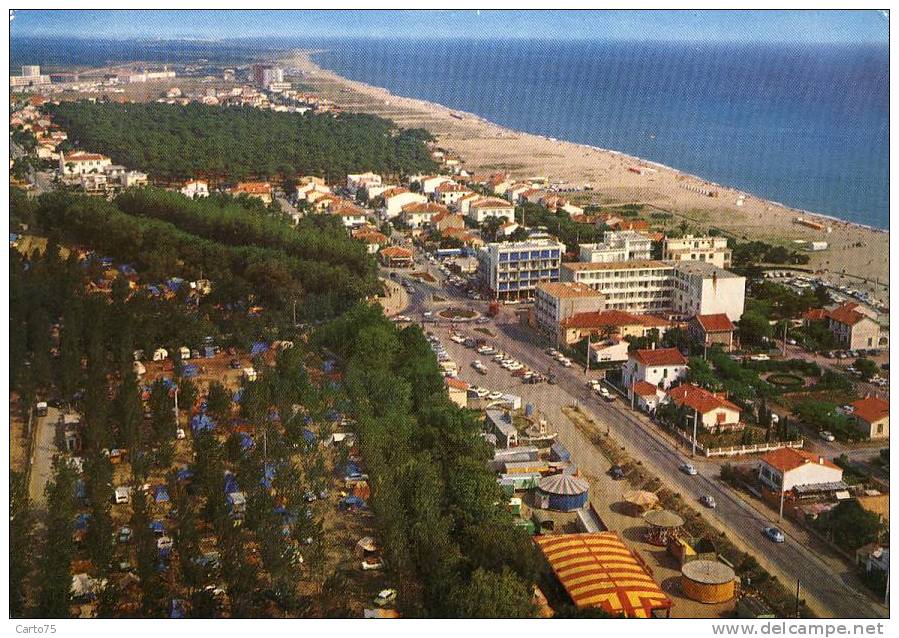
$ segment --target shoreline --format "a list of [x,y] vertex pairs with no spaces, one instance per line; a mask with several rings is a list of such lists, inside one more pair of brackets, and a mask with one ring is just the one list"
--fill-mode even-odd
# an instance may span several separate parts
[[[886,300],[888,294],[889,268],[888,259],[872,260],[871,255],[888,255],[889,230],[785,205],[736,188],[726,186],[654,161],[636,157],[620,151],[567,141],[501,126],[478,115],[430,101],[396,95],[386,89],[344,77],[313,62],[311,51],[296,50],[284,53],[278,61],[309,85],[346,111],[370,113],[393,121],[402,128],[425,128],[435,137],[438,146],[460,156],[469,173],[505,172],[518,179],[538,175],[579,188],[589,183],[593,191],[580,191],[579,195],[603,206],[636,203],[674,216],[674,223],[688,223],[691,232],[706,232],[712,226],[742,241],[758,240],[796,248],[795,241],[828,241],[828,250],[809,253],[809,269],[823,271],[837,280],[849,274],[870,284],[871,291]],[[796,216],[831,227],[832,232],[819,231],[794,223]],[[627,169],[642,166],[656,170],[650,174],[636,174]],[[703,191],[716,192],[717,197],[704,196]]]

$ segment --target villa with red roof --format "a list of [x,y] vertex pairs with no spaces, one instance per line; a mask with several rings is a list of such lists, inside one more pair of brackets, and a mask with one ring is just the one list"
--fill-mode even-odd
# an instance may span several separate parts
[[853,408],[852,417],[858,430],[870,439],[885,439],[889,437],[889,402],[876,396],[868,396],[850,404]]
[[729,353],[733,348],[733,342],[734,324],[724,312],[716,314],[705,314],[695,315],[689,323],[688,329],[692,337],[699,343],[706,347],[717,345],[721,346],[724,351]]
[[827,312],[828,327],[842,348],[852,350],[878,347],[880,339],[880,326],[862,307],[855,303],[847,303]]
[[[823,457],[800,449],[785,447],[767,453],[759,460],[759,480],[767,487],[775,492],[786,492],[800,486],[825,489],[829,487],[840,488],[842,481],[843,470]],[[846,489],[844,484],[841,489]]]
[[60,172],[63,177],[69,177],[91,173],[101,173],[106,166],[110,166],[112,162],[110,158],[101,154],[79,151],[75,151],[67,154],[60,154],[59,167]]
[[663,389],[667,389],[686,375],[688,368],[686,359],[677,348],[662,348],[660,349],[641,349],[630,353],[627,363],[623,366],[622,375],[624,385],[632,394],[634,385],[641,380]]
[[740,422],[740,408],[722,395],[711,392],[701,387],[686,382],[668,391],[668,398],[677,406],[684,406],[691,409],[697,419],[697,423],[707,430],[714,432],[722,430],[730,430],[743,428]]

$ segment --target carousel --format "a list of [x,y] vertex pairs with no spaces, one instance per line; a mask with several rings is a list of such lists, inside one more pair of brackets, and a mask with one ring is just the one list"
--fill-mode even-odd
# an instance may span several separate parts
[[663,547],[667,547],[670,540],[677,537],[681,528],[684,524],[684,519],[676,513],[666,510],[661,509],[646,512],[643,517],[647,524],[647,529],[644,536],[644,540],[650,544]]

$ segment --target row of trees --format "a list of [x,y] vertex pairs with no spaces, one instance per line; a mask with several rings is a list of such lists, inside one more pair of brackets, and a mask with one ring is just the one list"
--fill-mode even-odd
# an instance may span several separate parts
[[473,415],[454,406],[447,397],[435,359],[419,327],[410,327],[400,331],[376,308],[360,305],[320,329],[315,336],[316,343],[335,352],[344,363],[346,392],[358,423],[357,429],[372,488],[373,503],[382,543],[399,592],[399,607],[404,616],[469,617],[526,617],[532,615],[531,589],[537,573],[537,555],[527,534],[514,526],[494,477],[487,469],[488,448],[479,435],[479,425]]
[[233,181],[252,177],[272,179],[292,175],[317,175],[331,181],[343,178],[349,173],[369,170],[395,176],[433,171],[436,166],[425,143],[433,138],[423,129],[399,130],[388,120],[365,114],[311,114],[281,113],[247,107],[239,108],[192,104],[185,106],[156,103],[134,104],[94,103],[79,101],[46,106],[53,118],[81,147],[109,155],[118,163],[149,172],[155,177],[181,179],[202,175]]

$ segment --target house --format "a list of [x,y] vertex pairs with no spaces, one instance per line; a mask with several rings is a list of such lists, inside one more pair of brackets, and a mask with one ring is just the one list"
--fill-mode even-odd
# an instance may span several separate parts
[[379,256],[383,265],[393,268],[403,268],[412,267],[413,263],[413,253],[411,249],[404,248],[397,246],[390,246],[380,250]]
[[400,215],[403,207],[409,204],[419,203],[423,204],[428,201],[427,197],[419,193],[414,193],[402,187],[394,187],[381,194],[384,202],[383,214],[388,219],[392,219]]
[[697,315],[692,318],[687,326],[692,339],[706,347],[718,345],[726,352],[730,352],[733,348],[733,341],[734,325],[727,315],[722,313]]
[[698,425],[709,431],[716,432],[723,430],[741,429],[743,427],[740,421],[740,408],[726,399],[723,395],[714,393],[693,384],[684,383],[668,391],[668,399],[679,407],[685,406],[691,410]]
[[59,160],[60,172],[63,177],[69,177],[81,175],[89,173],[99,173],[103,171],[105,167],[112,164],[111,159],[103,155],[81,151],[76,151],[68,154],[62,154]]
[[339,199],[331,205],[328,213],[339,218],[345,227],[352,228],[365,225],[367,221],[365,210],[349,201]]
[[633,385],[639,381],[645,381],[657,387],[666,389],[685,376],[688,370],[687,361],[677,348],[662,348],[660,349],[640,349],[630,353],[627,363],[623,366],[622,375],[624,387],[632,389]]
[[201,180],[189,180],[181,187],[180,192],[185,196],[192,199],[208,197],[209,195],[208,182]]
[[443,175],[438,175],[436,176],[426,176],[422,177],[418,180],[421,186],[422,193],[429,195],[435,194],[438,187],[444,184],[454,184],[453,178]]
[[465,227],[464,217],[461,215],[448,212],[446,213],[439,213],[433,217],[432,216],[431,222],[435,229],[442,233],[449,229],[464,229]]
[[147,186],[148,182],[148,176],[145,172],[131,170],[125,173],[121,178],[120,182],[123,188],[134,188]]
[[833,463],[816,454],[790,447],[785,447],[767,453],[760,459],[758,467],[760,482],[775,492],[786,492],[801,486],[809,486],[815,489],[847,489],[842,482],[843,470]]
[[366,172],[359,174],[348,174],[346,180],[347,189],[354,194],[360,189],[368,191],[372,187],[382,185],[382,179],[380,175],[372,172]]
[[467,216],[471,204],[484,198],[483,196],[477,193],[472,192],[461,197],[455,202],[454,209],[462,215]]
[[516,222],[510,221],[501,225],[497,230],[497,236],[508,237],[515,233],[515,231],[521,226]]
[[560,340],[569,345],[583,339],[588,335],[601,340],[613,336],[622,338],[629,337],[643,338],[649,336],[653,329],[660,338],[673,325],[668,320],[652,315],[634,314],[618,310],[600,310],[574,314],[561,321],[559,326]]
[[579,244],[579,261],[599,263],[605,262],[644,261],[651,258],[651,248],[652,240],[644,234],[636,231],[608,231],[604,233],[603,242],[583,244]]
[[889,402],[876,396],[867,396],[850,404],[853,408],[852,419],[856,427],[862,434],[871,439],[885,439],[889,437]]
[[294,198],[297,202],[302,201],[307,201],[312,203],[319,197],[331,194],[331,189],[317,178],[313,177],[304,177],[297,186]]
[[663,261],[700,261],[710,263],[720,268],[730,268],[732,254],[728,246],[727,238],[710,236],[700,237],[690,235],[679,238],[665,238],[663,242]]
[[467,408],[467,394],[470,386],[467,382],[451,377],[447,377],[445,380],[445,385],[447,389],[450,400],[462,408]]
[[534,322],[538,330],[553,337],[557,343],[562,341],[563,330],[561,324],[567,319],[576,314],[602,310],[604,306],[604,295],[588,286],[573,282],[543,282],[536,285],[533,313]]
[[477,248],[484,247],[484,242],[480,237],[464,228],[459,228],[451,227],[442,231],[442,235],[445,237],[458,239],[463,245]]
[[445,206],[451,206],[457,203],[463,197],[474,192],[460,184],[453,182],[445,182],[436,187],[434,194],[435,200],[439,203]]
[[107,176],[102,173],[85,173],[80,175],[79,181],[82,188],[87,194],[106,194],[108,183]]
[[388,245],[389,241],[388,237],[376,230],[369,228],[363,228],[353,231],[352,236],[366,245],[368,254],[375,254],[383,247]]
[[433,218],[440,214],[449,214],[449,210],[443,205],[432,202],[416,203],[408,204],[402,207],[400,216],[400,220],[411,227],[416,228],[431,224]]
[[269,204],[273,201],[271,184],[268,182],[240,182],[230,190],[231,194],[236,197],[243,195],[260,199],[264,204]]
[[474,201],[469,204],[467,214],[468,218],[479,225],[489,218],[503,218],[509,221],[513,221],[515,209],[513,205],[504,199],[496,198],[481,198]]
[[646,412],[653,413],[666,400],[667,396],[665,392],[654,385],[645,381],[637,381],[631,385],[631,398],[636,408]]
[[862,307],[855,303],[846,303],[827,313],[828,327],[842,348],[852,350],[871,348],[876,348],[880,341],[880,326]]
[[856,550],[856,564],[868,574],[877,573],[882,575],[883,582],[888,583],[890,568],[890,548],[879,543],[871,543]]
[[622,339],[616,337],[612,337],[595,343],[590,343],[590,361],[597,364],[606,363],[615,363],[627,361],[629,343]]

